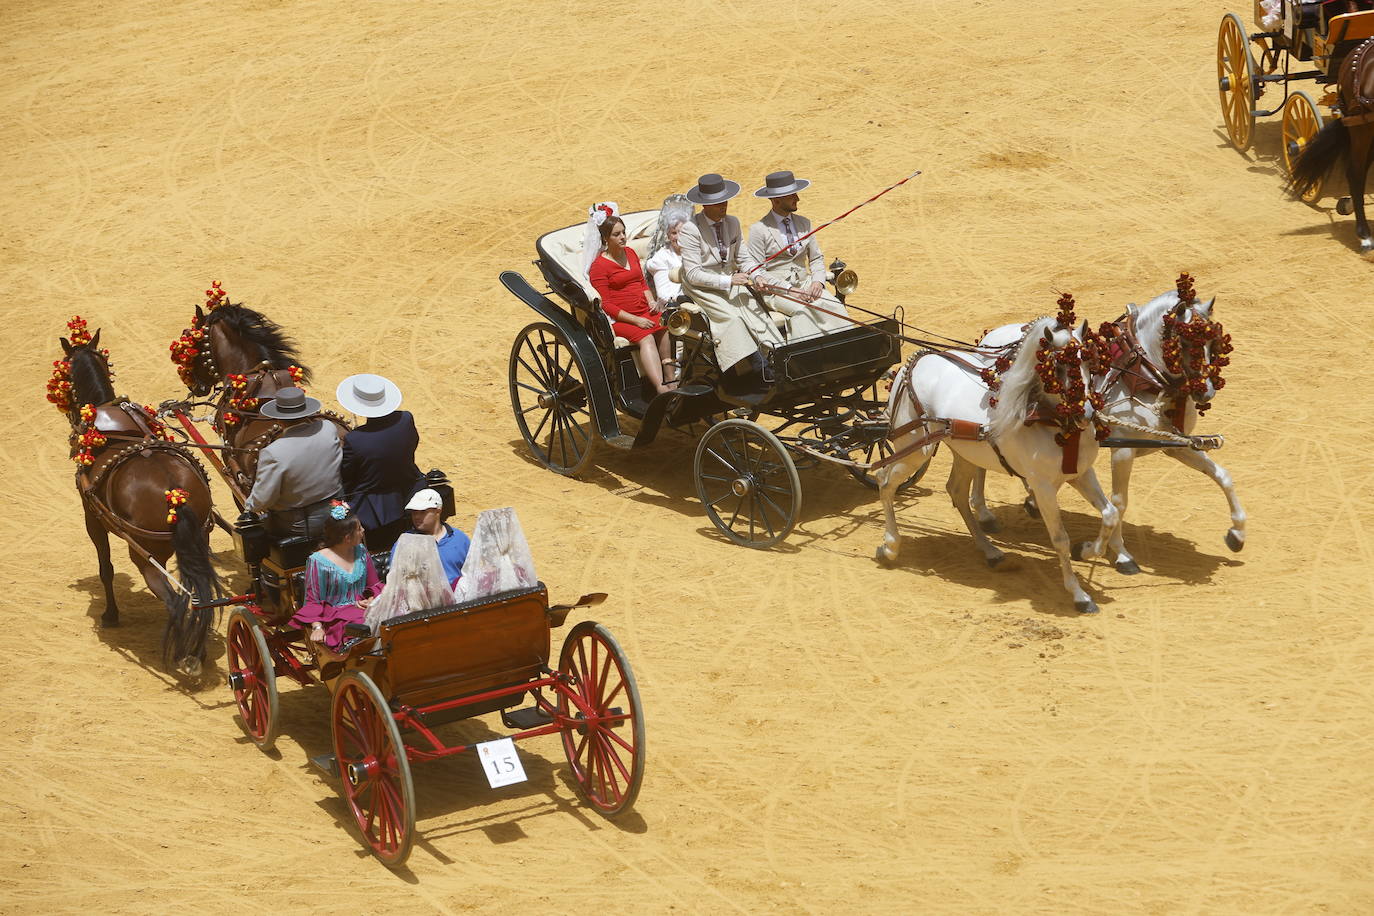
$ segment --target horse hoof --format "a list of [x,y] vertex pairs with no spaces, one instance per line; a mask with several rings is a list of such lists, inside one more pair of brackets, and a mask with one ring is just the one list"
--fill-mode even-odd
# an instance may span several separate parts
[[998,533],[1001,529],[1000,522],[994,517],[990,517],[986,519],[979,519],[978,523],[981,530],[986,533]]
[[1229,530],[1224,538],[1227,545],[1233,552],[1240,552],[1243,548],[1245,543],[1242,537],[1238,536],[1234,530]]
[[1027,515],[1034,519],[1040,519],[1041,515],[1039,510],[1034,501],[1028,497],[1023,501],[1023,507]]
[[118,616],[101,615],[101,628],[116,628],[120,626],[120,622]]
[[991,569],[995,569],[1002,563],[1005,558],[1005,554],[1000,554],[985,557],[986,564]]
[[1134,575],[1140,573],[1140,568],[1134,559],[1128,559],[1115,562],[1115,568],[1118,573],[1125,575]]
[[891,568],[895,561],[895,555],[884,545],[876,549],[875,556],[876,561],[881,565],[887,568]]
[[1099,609],[1095,602],[1090,598],[1074,601],[1075,610],[1081,614],[1087,615],[1099,613]]

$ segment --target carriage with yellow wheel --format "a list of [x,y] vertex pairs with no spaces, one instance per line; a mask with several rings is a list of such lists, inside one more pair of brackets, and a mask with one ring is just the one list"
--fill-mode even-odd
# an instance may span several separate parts
[[[1249,33],[1241,16],[1231,11],[1221,19],[1217,48],[1217,75],[1222,112],[1229,138],[1235,149],[1245,152],[1254,145],[1256,119],[1282,113],[1281,160],[1289,175],[1298,156],[1329,118],[1340,117],[1335,87],[1341,61],[1362,42],[1374,36],[1374,0],[1322,0],[1316,3],[1299,0],[1254,0],[1253,21],[1259,30]],[[1282,84],[1283,96],[1272,108],[1259,106],[1270,84]],[[1321,93],[1316,97],[1292,86],[1293,82],[1313,80]],[[1310,204],[1322,196],[1320,183],[1302,196]],[[1337,209],[1344,214],[1351,212],[1349,199],[1342,199]]]

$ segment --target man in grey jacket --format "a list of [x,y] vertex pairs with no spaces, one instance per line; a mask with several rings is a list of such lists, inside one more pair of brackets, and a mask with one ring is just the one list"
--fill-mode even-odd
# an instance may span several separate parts
[[282,434],[259,452],[254,483],[244,510],[253,513],[268,512],[267,529],[278,537],[321,534],[332,500],[341,496],[340,468],[342,451],[335,425],[317,416],[322,404],[295,387],[278,390],[275,399],[262,405],[259,410],[264,416],[291,422]]

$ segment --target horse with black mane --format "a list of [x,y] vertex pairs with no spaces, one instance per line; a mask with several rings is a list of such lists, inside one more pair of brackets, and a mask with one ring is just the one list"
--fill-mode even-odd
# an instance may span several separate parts
[[1351,202],[1356,219],[1356,231],[1362,254],[1374,253],[1374,240],[1366,214],[1364,196],[1367,176],[1374,161],[1374,37],[1356,47],[1340,64],[1337,82],[1340,117],[1327,123],[1302,150],[1294,163],[1289,186],[1296,195],[1305,195],[1318,186],[1337,161],[1344,158]]
[[[281,421],[262,415],[257,409],[284,387],[302,387],[311,380],[310,370],[299,362],[296,344],[279,325],[244,304],[231,302],[217,280],[207,292],[206,307],[197,306],[191,325],[170,346],[172,360],[193,398],[211,398],[214,406],[213,426],[225,448],[222,459],[226,477],[240,510],[253,486],[258,452],[285,430]],[[320,414],[335,423],[341,439],[350,426],[341,416],[325,410]]]
[[[194,677],[201,671],[212,614],[205,606],[223,594],[209,557],[208,534],[214,516],[207,474],[196,458],[183,446],[171,440],[152,409],[115,395],[107,351],[99,347],[100,330],[90,335],[85,320],[78,315],[68,322],[70,338],[59,338],[66,358],[55,362],[47,398],[70,420],[72,458],[77,466],[75,482],[82,499],[87,531],[97,553],[106,606],[101,618],[102,627],[118,626],[119,611],[114,594],[109,534],[113,533],[128,543],[130,557],[150,590],[166,605],[167,617],[163,641],[163,665],[180,667]],[[164,567],[175,553],[181,582],[172,579]]]

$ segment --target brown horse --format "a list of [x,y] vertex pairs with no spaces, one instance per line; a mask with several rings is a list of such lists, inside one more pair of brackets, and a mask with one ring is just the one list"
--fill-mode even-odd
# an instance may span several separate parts
[[[77,463],[76,486],[81,495],[87,532],[96,550],[106,606],[101,618],[102,627],[118,626],[119,611],[114,594],[109,539],[111,532],[127,542],[131,559],[151,591],[164,602],[168,613],[163,640],[163,666],[177,666],[196,677],[201,670],[213,611],[203,607],[223,593],[210,561],[208,533],[213,511],[207,474],[185,447],[168,440],[161,424],[150,411],[114,393],[107,355],[99,347],[100,330],[87,336],[83,321],[74,318],[72,340],[58,338],[67,357],[55,365],[60,397],[49,397],[66,413],[71,424],[72,456]],[[165,573],[166,562],[176,554],[181,582],[173,582]]]
[[1357,46],[1341,63],[1337,81],[1340,118],[1327,123],[1303,149],[1294,164],[1290,185],[1294,193],[1302,195],[1316,187],[1340,158],[1345,158],[1350,197],[1356,219],[1356,230],[1362,253],[1374,253],[1374,241],[1366,215],[1364,198],[1367,175],[1374,160],[1374,37]]
[[[272,398],[280,388],[303,385],[310,380],[310,370],[299,363],[296,346],[277,324],[244,305],[229,303],[216,286],[209,299],[210,311],[197,307],[193,323],[172,346],[172,358],[178,365],[183,380],[194,397],[207,397],[216,392],[213,425],[225,448],[223,461],[227,477],[240,509],[252,487],[256,469],[257,450],[269,443],[285,428],[282,421],[263,416],[257,409],[261,401]],[[326,411],[322,414],[336,423],[341,437],[350,428],[343,418]]]

